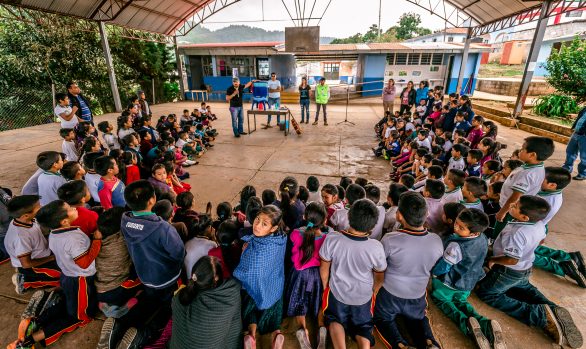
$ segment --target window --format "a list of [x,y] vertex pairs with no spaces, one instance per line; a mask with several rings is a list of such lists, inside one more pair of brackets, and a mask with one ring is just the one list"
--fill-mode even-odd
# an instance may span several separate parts
[[255,76],[255,68],[253,64],[254,60],[249,57],[238,56],[234,57],[226,56],[216,56],[216,62],[217,72],[218,76],[232,76],[232,70],[237,67],[239,76]]
[[430,72],[438,72],[439,70],[439,66],[430,66]]
[[201,60],[202,64],[202,69],[204,77],[205,76],[213,76],[213,72],[212,57],[210,56],[203,56]]
[[431,61],[431,58],[432,54],[430,53],[422,53],[421,56],[421,60],[420,64],[423,65],[429,65]]
[[420,54],[418,53],[410,53],[408,59],[408,65],[419,65],[420,58]]
[[324,77],[328,80],[338,80],[339,78],[339,70],[340,64],[338,63],[324,63]]
[[450,36],[447,38],[447,42],[453,42],[454,41],[454,37]]
[[432,57],[431,64],[434,65],[441,65],[443,61],[443,54],[439,53],[434,53]]
[[395,55],[395,53],[391,53],[387,54],[386,61],[387,59],[387,65],[394,65]]
[[395,65],[406,65],[407,63],[407,54],[405,53],[397,53],[396,56],[395,61]]
[[576,11],[571,11],[566,13],[565,16],[566,17],[578,18],[582,17],[583,11],[581,10],[574,10]]

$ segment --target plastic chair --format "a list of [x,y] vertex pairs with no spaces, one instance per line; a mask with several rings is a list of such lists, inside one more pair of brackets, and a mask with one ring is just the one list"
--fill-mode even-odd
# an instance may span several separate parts
[[264,111],[269,109],[268,101],[268,97],[269,91],[268,82],[261,81],[253,83],[252,100],[252,109],[255,109],[255,105],[258,108],[261,104]]

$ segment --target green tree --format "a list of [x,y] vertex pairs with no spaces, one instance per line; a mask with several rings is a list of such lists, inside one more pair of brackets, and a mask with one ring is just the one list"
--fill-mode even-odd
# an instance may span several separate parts
[[381,30],[379,30],[378,25],[374,24],[372,24],[369,29],[363,37],[363,41],[366,42],[373,42],[378,39]]
[[558,52],[552,51],[547,61],[545,66],[548,72],[546,79],[549,84],[557,90],[563,93],[574,97],[578,103],[586,102],[586,42],[576,37],[571,43],[563,45]]
[[418,27],[421,23],[421,19],[419,14],[413,13],[404,13],[400,18],[398,23],[399,25],[395,27],[396,31],[396,35],[397,39],[401,40],[405,40],[410,39],[416,36],[422,35],[431,34],[431,30],[424,28]]

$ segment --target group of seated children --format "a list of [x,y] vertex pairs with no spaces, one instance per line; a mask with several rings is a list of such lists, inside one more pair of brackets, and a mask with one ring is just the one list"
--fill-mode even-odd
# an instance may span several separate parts
[[[548,223],[562,206],[562,191],[571,181],[569,172],[559,167],[544,167],[544,163],[554,152],[554,141],[545,137],[529,136],[514,157],[501,164],[498,144],[491,138],[481,138],[475,157],[461,136],[444,138],[438,128],[434,138],[425,126],[420,131],[403,126],[404,135],[418,134],[408,145],[410,156],[402,164],[396,163],[386,200],[381,200],[381,189],[363,178],[342,178],[339,184],[320,185],[318,178],[310,176],[302,187],[294,177],[285,177],[276,191],[267,188],[258,195],[255,186],[244,186],[237,206],[222,201],[213,215],[210,203],[202,213],[195,208],[195,197],[179,179],[177,153],[170,145],[176,139],[166,130],[160,133],[163,140],[144,154],[141,141],[152,136],[148,128],[140,139],[131,132],[123,138],[128,150],[116,157],[95,149],[83,154],[83,166],[56,152],[41,152],[36,161],[41,170],[7,206],[12,218],[4,243],[16,272],[13,279],[17,293],[37,288],[21,317],[16,340],[7,348],[32,348],[34,344],[51,345],[62,335],[90,322],[99,310],[106,315],[97,348],[254,348],[261,335],[270,335],[271,348],[283,348],[285,338],[280,329],[283,318],[293,318],[297,327],[295,334],[302,349],[313,348],[308,323],[317,323],[316,348],[325,349],[328,337],[334,348],[345,348],[347,334],[363,349],[375,344],[374,329],[388,348],[441,348],[426,315],[428,287],[431,299],[480,348],[506,348],[503,330],[497,321],[481,316],[467,300],[473,289],[481,300],[528,325],[541,328],[557,344],[579,349],[583,339],[568,310],[548,299],[528,280],[533,266],[573,279],[582,287],[586,287],[584,261],[580,252],[567,252],[543,246]],[[139,167],[137,176],[125,186],[132,165]],[[141,170],[147,162],[152,165],[148,181]],[[69,177],[65,178],[61,171],[69,164]],[[130,166],[120,160],[129,154]]]

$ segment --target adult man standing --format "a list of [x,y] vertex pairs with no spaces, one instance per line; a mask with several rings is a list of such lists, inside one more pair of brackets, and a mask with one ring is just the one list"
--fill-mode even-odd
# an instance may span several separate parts
[[330,93],[329,86],[325,84],[326,80],[325,78],[321,78],[318,85],[316,87],[315,91],[316,107],[317,109],[314,123],[311,125],[317,125],[319,116],[320,108],[323,108],[324,127],[328,125],[327,120],[327,115],[326,108],[328,101],[330,97]]
[[90,108],[90,104],[89,100],[82,95],[79,87],[76,82],[69,81],[66,86],[71,107],[77,107],[76,116],[85,121],[87,121],[93,124],[93,116],[92,112]]
[[241,85],[238,77],[235,77],[231,80],[233,81],[232,86],[229,87],[226,92],[226,99],[230,104],[230,110],[232,121],[232,125],[234,136],[238,138],[242,135],[246,135],[247,133],[243,131],[243,94],[244,89],[250,87],[252,83],[258,80],[253,80],[249,82],[245,85]]
[[573,133],[567,146],[566,151],[566,159],[563,167],[571,172],[572,172],[575,161],[578,155],[581,161],[578,165],[578,175],[573,177],[574,180],[586,180],[586,106],[580,110],[576,119],[572,127]]
[[148,115],[152,115],[152,110],[151,112],[150,107],[146,99],[146,97],[144,91],[140,90],[139,92],[138,90],[139,103],[141,110],[143,116]]
[[[271,80],[268,81],[269,95],[268,101],[270,109],[278,108],[280,105],[280,93],[282,89],[280,81],[276,79],[276,74],[274,71],[271,75]],[[265,125],[264,129],[272,127],[270,124],[272,115],[269,114],[268,117],[266,127]],[[277,115],[277,124],[281,123],[280,122],[280,115]]]

